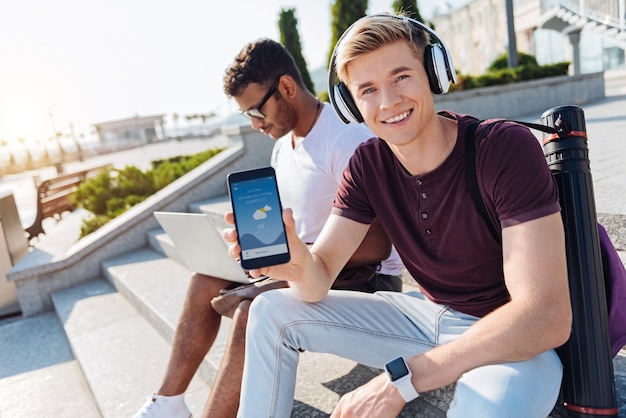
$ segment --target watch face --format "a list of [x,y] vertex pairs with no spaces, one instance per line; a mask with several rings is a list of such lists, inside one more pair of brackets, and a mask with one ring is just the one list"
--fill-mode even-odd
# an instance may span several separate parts
[[409,371],[403,358],[400,357],[390,362],[385,365],[386,370],[389,375],[391,382],[395,381],[409,374]]

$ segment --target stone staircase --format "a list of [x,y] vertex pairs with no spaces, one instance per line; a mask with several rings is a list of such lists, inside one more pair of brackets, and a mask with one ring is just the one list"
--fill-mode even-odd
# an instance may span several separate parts
[[[142,404],[145,396],[153,392],[159,385],[169,356],[170,346],[186,293],[191,273],[180,261],[175,249],[168,237],[159,227],[147,232],[146,245],[136,250],[102,261],[102,276],[85,282],[73,287],[52,293],[53,306],[64,328],[73,351],[103,417],[116,417],[131,416]],[[199,417],[220,361],[230,324],[230,319],[223,322],[214,347],[204,361],[187,392],[187,400],[195,415]]]
[[[23,316],[27,319],[36,318],[50,311],[55,312],[66,334],[76,363],[83,375],[90,393],[81,395],[84,399],[94,398],[97,410],[105,417],[132,416],[143,403],[145,397],[158,387],[169,356],[170,346],[188,285],[191,272],[183,265],[172,243],[160,228],[153,215],[154,211],[202,211],[201,206],[213,207],[211,199],[219,197],[214,205],[217,223],[223,223],[223,214],[228,206],[226,198],[226,174],[231,171],[268,165],[273,141],[246,126],[223,129],[229,141],[228,149],[84,239],[78,240],[78,233],[83,214],[79,211],[66,217],[9,271],[6,279],[15,282]],[[209,388],[219,364],[230,322],[225,319],[213,351],[206,358],[188,390],[187,399],[196,416],[200,416]]]

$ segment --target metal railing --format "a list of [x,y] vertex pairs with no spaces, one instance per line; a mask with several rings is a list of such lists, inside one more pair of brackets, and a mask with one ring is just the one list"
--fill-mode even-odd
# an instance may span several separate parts
[[556,7],[565,9],[589,20],[616,29],[620,32],[625,31],[626,0],[541,0],[541,12],[544,13]]

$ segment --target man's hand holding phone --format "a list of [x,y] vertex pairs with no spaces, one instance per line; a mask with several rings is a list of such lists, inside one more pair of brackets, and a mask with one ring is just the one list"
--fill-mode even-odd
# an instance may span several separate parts
[[[291,256],[290,262],[282,264],[254,269],[249,269],[249,274],[253,277],[259,277],[263,275],[269,276],[277,279],[297,282],[302,276],[304,265],[311,261],[312,256],[307,245],[297,236],[295,229],[295,222],[291,209],[285,209],[282,214],[283,220],[285,227],[287,242]],[[229,255],[235,259],[239,258],[241,251],[238,241],[238,237],[236,228],[228,228],[223,231],[223,238],[229,245]],[[229,224],[234,225],[234,216],[232,212],[225,214],[225,221]]]
[[290,259],[285,230],[282,218],[282,207],[275,172],[271,166],[230,173],[227,178],[231,203],[233,211],[233,220],[238,232],[237,238],[239,245],[239,261],[243,269],[251,270],[273,265],[287,263]]

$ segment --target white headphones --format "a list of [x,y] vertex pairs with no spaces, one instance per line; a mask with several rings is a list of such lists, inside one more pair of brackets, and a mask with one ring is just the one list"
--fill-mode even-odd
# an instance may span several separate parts
[[430,44],[425,49],[424,63],[431,90],[435,94],[444,94],[448,92],[450,85],[457,82],[451,54],[435,31],[417,20],[403,16],[383,14],[362,17],[351,25],[342,35],[335,46],[331,58],[328,75],[328,89],[330,101],[339,117],[346,123],[363,123],[363,118],[346,86],[343,82],[337,82],[335,63],[337,49],[343,39],[353,26],[363,20],[382,17],[401,20],[408,24],[413,24],[427,32],[436,43]]

